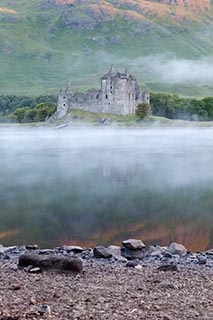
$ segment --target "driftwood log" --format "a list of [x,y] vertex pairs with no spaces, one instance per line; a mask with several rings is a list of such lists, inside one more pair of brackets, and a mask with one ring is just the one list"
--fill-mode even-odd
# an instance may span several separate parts
[[55,270],[74,273],[78,274],[83,272],[83,265],[82,260],[78,257],[67,257],[55,255],[42,256],[38,254],[24,254],[19,257],[19,261],[18,263],[19,267],[29,267],[27,266],[37,267],[41,269],[41,271],[48,270]]

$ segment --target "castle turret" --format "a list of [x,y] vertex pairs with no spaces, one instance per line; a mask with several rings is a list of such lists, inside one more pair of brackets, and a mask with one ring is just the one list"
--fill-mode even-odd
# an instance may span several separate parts
[[116,70],[114,64],[112,64],[109,72],[110,75],[116,74]]
[[66,88],[65,92],[68,94],[71,94],[71,86],[70,82],[68,82]]
[[144,92],[140,92],[138,99],[138,103],[142,103],[140,102],[150,104],[150,95],[148,91],[142,91]]
[[125,73],[128,77],[129,73],[129,68],[127,66],[125,69]]

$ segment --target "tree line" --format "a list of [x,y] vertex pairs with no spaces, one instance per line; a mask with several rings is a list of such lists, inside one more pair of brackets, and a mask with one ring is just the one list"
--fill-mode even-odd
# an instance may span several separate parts
[[171,119],[178,119],[194,121],[213,121],[213,97],[207,97],[200,99],[188,98],[184,98],[179,96],[175,94],[171,95],[162,93],[152,93],[150,98],[152,114],[156,116],[160,116],[165,117]]
[[8,96],[0,95],[0,122],[17,122],[21,123],[28,122],[39,122],[44,121],[56,111],[57,97],[52,95],[44,96],[31,97],[25,96],[19,96],[11,95],[13,96]]
[[[185,98],[179,96],[175,94],[157,93],[151,93],[150,99],[151,103],[151,111],[153,115],[165,117],[171,119],[178,119],[194,121],[213,121],[213,97],[206,97],[201,99]],[[17,122],[21,123],[28,122],[37,122],[44,121],[56,111],[57,97],[53,95],[32,97],[22,96],[6,96],[2,95],[0,98],[0,122]],[[150,113],[149,105],[142,107],[137,114],[139,117],[143,117],[147,112]]]

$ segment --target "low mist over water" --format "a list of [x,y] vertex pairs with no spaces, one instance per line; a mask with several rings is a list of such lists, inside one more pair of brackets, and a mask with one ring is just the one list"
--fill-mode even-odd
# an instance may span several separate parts
[[147,243],[157,243],[166,245],[173,241],[180,241],[193,250],[203,250],[213,246],[213,129],[72,129],[72,130],[39,129],[0,129],[0,166],[1,170],[0,189],[0,241],[4,244],[18,244],[37,243],[43,246],[54,246],[64,244],[74,244],[87,245],[120,243],[120,241],[128,237],[140,238]]

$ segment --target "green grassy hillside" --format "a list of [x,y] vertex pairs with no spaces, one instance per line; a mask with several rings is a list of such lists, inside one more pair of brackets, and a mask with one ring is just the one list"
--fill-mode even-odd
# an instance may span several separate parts
[[[112,62],[122,69],[126,65],[149,90],[173,92],[188,96],[197,96],[212,95],[213,89],[212,76],[200,79],[197,75],[188,79],[174,79],[176,61],[189,63],[188,72],[190,73],[190,63],[196,61],[202,67],[200,73],[212,68],[213,42],[213,25],[211,21],[213,10],[208,0],[200,1],[184,1],[175,5],[168,5],[166,0],[159,4],[158,1],[122,0],[101,1],[89,0],[85,1],[81,0],[33,0],[29,1],[21,0],[2,0],[0,7],[0,94],[32,95],[43,94],[56,94],[60,88],[65,86],[67,81],[72,81],[73,91],[77,91],[99,86],[99,78],[109,67]],[[172,68],[174,74],[164,79],[164,75],[169,73]],[[178,64],[177,69],[183,66]],[[161,67],[165,65],[165,70]]]

